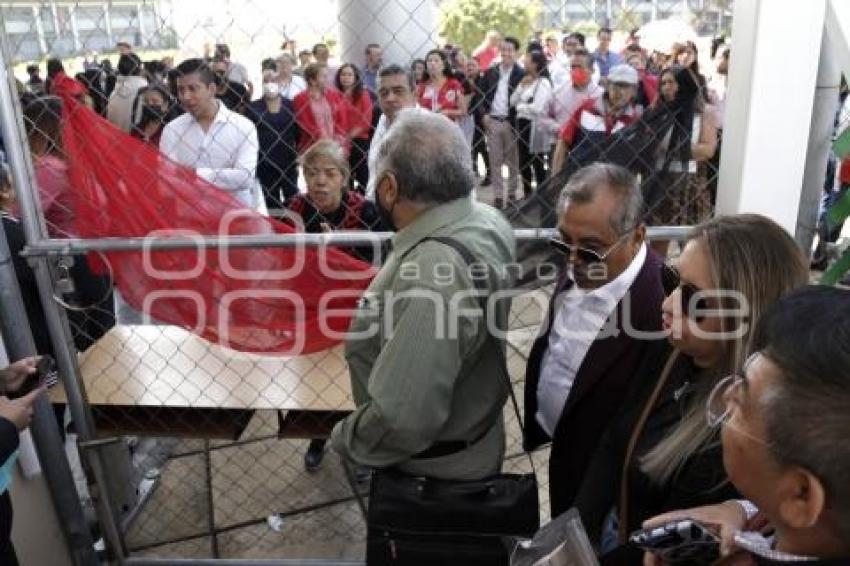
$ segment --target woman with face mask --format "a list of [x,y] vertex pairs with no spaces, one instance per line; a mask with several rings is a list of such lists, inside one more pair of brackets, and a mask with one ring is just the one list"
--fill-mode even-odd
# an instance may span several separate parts
[[279,209],[285,207],[285,202],[298,193],[297,181],[296,142],[296,131],[291,102],[281,94],[281,89],[278,75],[274,71],[266,70],[263,74],[262,97],[250,103],[246,111],[246,116],[256,125],[259,145],[257,176],[263,189],[267,207],[271,209]]
[[136,104],[141,104],[139,118],[130,131],[132,136],[140,139],[153,146],[158,147],[163,128],[176,114],[173,110],[174,102],[164,86],[158,85],[154,85],[140,89]]

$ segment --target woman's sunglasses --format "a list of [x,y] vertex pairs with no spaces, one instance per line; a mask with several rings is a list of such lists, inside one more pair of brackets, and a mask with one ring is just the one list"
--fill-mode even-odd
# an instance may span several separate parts
[[706,317],[696,314],[709,308],[705,297],[700,297],[694,300],[694,296],[703,291],[691,283],[682,283],[679,271],[673,266],[666,264],[662,264],[661,269],[661,279],[663,290],[667,297],[680,288],[681,309],[685,316],[697,322],[701,321]]

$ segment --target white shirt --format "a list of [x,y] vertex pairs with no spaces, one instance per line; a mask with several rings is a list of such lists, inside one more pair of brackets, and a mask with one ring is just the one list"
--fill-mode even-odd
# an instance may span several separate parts
[[511,105],[516,107],[518,119],[535,120],[540,116],[544,114],[552,95],[552,85],[549,79],[539,77],[531,83],[524,86],[521,82],[515,89],[510,99]]
[[198,176],[231,193],[248,207],[255,208],[257,195],[255,177],[258,155],[258,141],[256,129],[253,123],[243,116],[228,110],[224,104],[218,102],[218,111],[208,131],[204,132],[197,120],[188,112],[174,119],[163,130],[160,142],[160,151],[167,157],[178,163],[194,168]]
[[293,74],[290,81],[285,85],[281,83],[280,86],[280,95],[291,101],[299,94],[305,90],[306,90],[306,83],[302,77]]
[[490,116],[507,117],[509,113],[509,82],[513,69],[513,65],[506,70],[503,66],[499,65],[498,68],[500,75],[498,85],[492,103],[490,111]]
[[548,129],[553,134],[557,134],[582,103],[589,99],[599,99],[604,93],[604,89],[592,80],[584,90],[575,89],[571,82],[556,87],[549,101],[546,111],[540,118],[540,124]]
[[597,289],[586,291],[574,285],[557,299],[555,305],[556,312],[549,338],[548,347],[543,356],[540,378],[537,390],[538,411],[535,416],[538,423],[549,436],[553,436],[579,369],[589,349],[600,333],[608,318],[633,284],[646,259],[647,253],[646,244],[643,244],[629,266],[614,280]]
[[368,166],[369,178],[366,191],[366,198],[372,201],[376,200],[375,199],[376,178],[375,178],[377,166],[378,152],[381,142],[389,127],[386,115],[382,113],[374,132],[369,149],[367,165]]
[[107,119],[128,134],[141,112],[141,103],[137,109],[137,115],[133,117],[133,107],[139,91],[142,88],[148,86],[147,80],[140,76],[118,76],[115,87],[109,98],[107,105]]

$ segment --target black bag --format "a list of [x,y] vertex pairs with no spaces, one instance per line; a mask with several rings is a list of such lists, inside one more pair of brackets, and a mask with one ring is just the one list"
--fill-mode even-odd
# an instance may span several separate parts
[[[531,538],[539,527],[539,511],[538,488],[535,474],[501,474],[482,480],[465,481],[415,477],[390,469],[373,471],[367,516],[367,565],[442,566],[460,565],[467,566],[508,566],[510,553],[502,537]],[[425,238],[438,241],[455,249],[469,265],[477,260],[462,244],[450,238]],[[520,425],[522,419],[505,365],[502,369]],[[463,449],[467,443],[438,443],[421,454],[439,452],[442,444],[462,444],[455,451]],[[481,295],[482,308],[486,305],[486,295]],[[474,279],[477,287],[485,283],[480,279]],[[502,418],[500,409],[496,418]]]

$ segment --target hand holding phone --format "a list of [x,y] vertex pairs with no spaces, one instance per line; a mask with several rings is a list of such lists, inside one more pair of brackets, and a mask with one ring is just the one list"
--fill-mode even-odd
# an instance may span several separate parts
[[58,374],[54,359],[48,355],[42,355],[36,364],[35,371],[26,376],[22,384],[14,391],[9,391],[7,396],[11,399],[15,399],[23,397],[41,387],[52,387],[58,380]]
[[688,518],[684,518],[637,531],[630,536],[631,543],[658,556],[664,563],[673,564],[683,564],[706,565],[716,562],[720,557],[720,545],[719,526],[700,522]]

